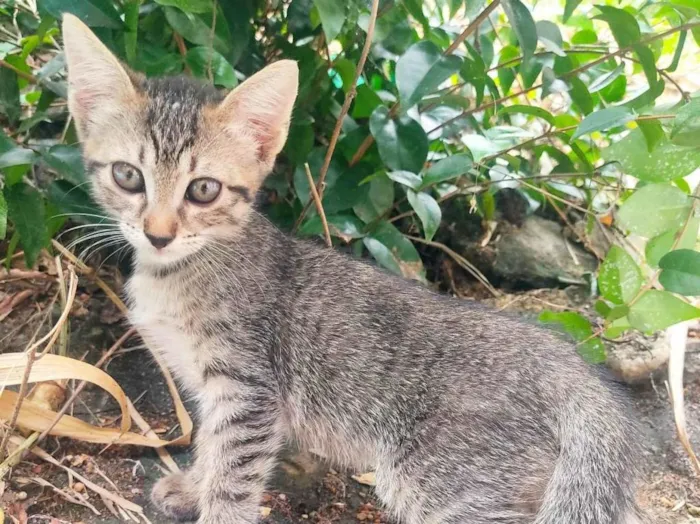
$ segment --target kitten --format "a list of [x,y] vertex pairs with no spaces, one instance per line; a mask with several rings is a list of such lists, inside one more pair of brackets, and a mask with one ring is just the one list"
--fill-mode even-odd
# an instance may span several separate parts
[[127,287],[132,321],[150,347],[164,358],[184,389],[197,399],[200,418],[194,466],[187,473],[168,476],[156,485],[152,499],[172,519],[225,524],[258,522],[258,505],[280,449],[289,440],[316,449],[342,465],[359,469],[376,468],[376,494],[400,523],[539,524],[630,524],[640,522],[634,500],[636,448],[632,426],[612,389],[554,334],[470,303],[440,295],[318,245],[284,236],[255,210],[254,197],[284,144],[297,89],[298,73],[295,62],[279,60],[252,77],[226,96],[184,77],[147,79],[127,70],[77,18],[65,14],[63,25],[69,74],[69,105],[79,133],[94,195],[135,249],[135,272]]

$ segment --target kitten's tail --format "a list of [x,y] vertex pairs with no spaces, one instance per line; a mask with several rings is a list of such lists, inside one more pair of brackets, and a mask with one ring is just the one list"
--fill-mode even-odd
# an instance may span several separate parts
[[579,392],[562,413],[559,426],[560,454],[544,494],[543,502],[533,524],[647,524],[646,520],[635,501],[635,491],[638,449],[636,444],[634,424],[621,414],[619,405],[612,392],[596,387]]

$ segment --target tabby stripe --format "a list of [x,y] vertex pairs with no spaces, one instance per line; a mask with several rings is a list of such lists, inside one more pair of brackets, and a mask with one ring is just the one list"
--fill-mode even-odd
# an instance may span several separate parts
[[234,427],[243,426],[252,430],[262,430],[270,427],[271,423],[267,418],[270,415],[268,411],[258,410],[260,411],[251,411],[243,413],[227,415],[224,419],[217,422],[212,433],[218,435]]

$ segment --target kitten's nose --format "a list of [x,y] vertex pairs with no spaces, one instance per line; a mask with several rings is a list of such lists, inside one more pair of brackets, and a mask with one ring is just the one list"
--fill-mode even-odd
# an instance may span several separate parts
[[152,245],[158,249],[161,249],[165,247],[173,241],[175,237],[166,237],[156,236],[145,233],[145,235],[148,239]]

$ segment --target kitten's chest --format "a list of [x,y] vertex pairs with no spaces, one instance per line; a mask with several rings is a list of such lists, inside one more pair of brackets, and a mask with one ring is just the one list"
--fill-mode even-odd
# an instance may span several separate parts
[[197,351],[197,345],[191,332],[187,327],[193,321],[190,317],[197,309],[191,298],[181,287],[172,282],[137,273],[130,280],[127,287],[130,305],[130,321],[136,327],[149,348],[158,354],[181,383],[189,390],[195,390],[203,384],[203,375],[201,371],[201,351]]

